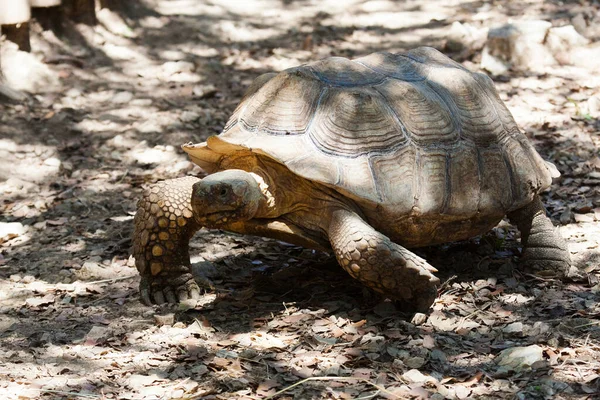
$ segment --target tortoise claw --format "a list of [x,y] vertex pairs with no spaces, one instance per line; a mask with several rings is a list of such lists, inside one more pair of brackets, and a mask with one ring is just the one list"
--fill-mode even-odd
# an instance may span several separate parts
[[[166,304],[164,303],[174,304],[188,300],[196,300],[200,299],[202,291],[191,272],[176,276],[169,274],[160,274],[156,276],[148,277],[142,277],[140,284],[140,294],[141,300],[144,304],[149,306],[153,304]],[[201,283],[204,289],[214,289],[212,283],[205,278],[201,278]]]

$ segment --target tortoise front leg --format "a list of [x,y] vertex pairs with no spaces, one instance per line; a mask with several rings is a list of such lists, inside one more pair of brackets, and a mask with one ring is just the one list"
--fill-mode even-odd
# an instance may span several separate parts
[[406,304],[407,308],[415,311],[426,312],[437,296],[437,286],[440,280],[431,273],[438,271],[420,257],[401,246],[393,242],[387,237],[374,229],[355,213],[347,210],[337,210],[332,213],[332,218],[329,228],[329,239],[339,264],[352,276],[374,290],[390,298],[398,300]]
[[201,227],[194,219],[190,203],[193,184],[199,180],[193,176],[159,182],[146,189],[138,203],[138,208],[134,219],[133,252],[136,262],[136,266],[141,276],[140,291],[141,300],[147,305],[154,303],[161,304],[166,302],[173,303],[191,298],[196,299],[200,297],[200,289],[191,273],[191,267],[189,253],[189,240]]
[[536,195],[532,202],[525,206],[508,214],[509,219],[512,224],[516,225],[521,233],[521,241],[523,246],[523,250],[521,260],[524,265],[538,270],[542,270],[561,277],[565,277],[568,273],[571,265],[571,261],[567,243],[560,235],[556,227],[552,224],[551,220],[547,217],[545,209],[538,195]]

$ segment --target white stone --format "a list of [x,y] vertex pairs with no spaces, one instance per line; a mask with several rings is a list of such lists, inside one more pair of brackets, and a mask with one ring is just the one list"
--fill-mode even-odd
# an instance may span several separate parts
[[403,374],[402,377],[404,378],[411,383],[420,383],[425,382],[429,380],[431,380],[435,381],[435,379],[425,375],[418,370],[416,369],[411,369]]
[[2,242],[23,234],[25,233],[25,227],[21,223],[15,222],[5,223],[7,222],[0,222],[0,242]]
[[114,103],[119,104],[123,104],[128,103],[133,100],[134,96],[131,92],[126,91],[123,91],[116,93],[113,97],[111,101]]
[[543,360],[543,351],[541,347],[537,345],[531,345],[526,347],[516,347],[505,349],[497,356],[496,361],[499,367],[503,367],[509,370],[520,371],[530,369],[534,363]]
[[511,67],[519,69],[530,69],[534,70],[540,67],[557,64],[550,50],[543,44],[548,30],[552,27],[550,22],[538,20],[523,20],[510,23],[497,28],[489,29],[488,38],[483,52],[481,66],[485,69],[495,74],[503,73]]
[[48,166],[53,167],[57,169],[61,166],[61,160],[55,157],[50,157],[44,161],[44,164]]
[[504,332],[505,333],[522,333],[523,331],[523,324],[520,322],[517,322],[509,324],[501,330]]

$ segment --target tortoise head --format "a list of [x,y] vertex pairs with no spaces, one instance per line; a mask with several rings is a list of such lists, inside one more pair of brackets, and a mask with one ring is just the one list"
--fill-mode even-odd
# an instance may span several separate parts
[[259,207],[262,197],[262,193],[256,179],[249,173],[245,171],[232,169],[214,173],[195,183],[193,187],[191,203],[195,218],[200,224],[210,227],[217,227],[228,223],[248,220],[254,217]]

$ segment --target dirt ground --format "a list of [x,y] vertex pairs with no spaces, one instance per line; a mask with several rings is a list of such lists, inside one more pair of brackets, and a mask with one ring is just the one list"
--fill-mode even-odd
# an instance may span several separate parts
[[[0,219],[4,232],[0,234],[0,397],[8,399],[196,399],[286,399],[428,398],[435,399],[600,399],[600,196],[599,119],[586,112],[590,97],[600,94],[600,73],[584,66],[559,65],[540,71],[512,71],[494,78],[498,92],[543,157],[555,163],[562,175],[543,196],[548,210],[568,243],[582,278],[566,282],[527,274],[516,267],[520,248],[517,231],[505,222],[484,237],[417,251],[439,269],[443,283],[430,314],[410,316],[366,291],[339,268],[332,256],[271,240],[203,230],[191,242],[195,270],[210,276],[217,288],[204,296],[201,306],[145,307],[138,298],[139,277],[129,256],[136,201],[144,184],[203,171],[191,164],[178,146],[219,133],[251,80],[263,72],[282,69],[332,55],[352,57],[379,50],[402,51],[421,45],[435,46],[473,70],[480,70],[481,48],[457,48],[447,42],[454,22],[468,23],[477,30],[497,26],[513,18],[545,19],[557,27],[578,20],[599,21],[600,6],[597,1],[386,1],[248,0],[240,1],[147,0],[132,2],[115,14],[103,9],[98,27],[68,25],[61,38],[32,24],[32,55],[44,62],[54,79],[21,104],[0,102]],[[504,365],[507,349],[530,349],[536,357],[528,364]]]

